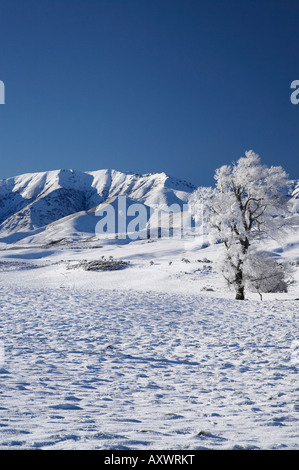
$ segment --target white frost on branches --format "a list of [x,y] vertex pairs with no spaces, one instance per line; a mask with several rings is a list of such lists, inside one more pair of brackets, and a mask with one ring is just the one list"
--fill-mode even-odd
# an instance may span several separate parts
[[[283,285],[283,277],[277,282],[284,270],[277,266],[275,261],[263,252],[258,252],[258,243],[265,238],[283,239],[285,229],[288,224],[288,201],[285,190],[289,183],[285,171],[279,166],[268,167],[261,164],[259,155],[250,150],[235,163],[223,166],[215,171],[216,184],[214,188],[199,188],[193,194],[189,202],[194,208],[199,200],[204,207],[203,216],[203,222],[208,229],[211,243],[222,242],[225,250],[218,262],[218,268],[230,285],[234,286],[237,299],[244,299],[244,288],[256,286],[257,292],[266,292],[276,287],[280,289]],[[271,277],[266,274],[270,271],[277,274]],[[258,281],[262,275],[264,281]]]

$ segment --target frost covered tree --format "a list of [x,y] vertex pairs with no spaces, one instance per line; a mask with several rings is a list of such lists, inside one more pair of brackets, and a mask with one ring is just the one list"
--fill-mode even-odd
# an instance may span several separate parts
[[230,286],[234,287],[236,294],[236,299],[245,300],[245,287],[255,288],[257,292],[267,291],[284,286],[283,270],[277,266],[275,261],[262,251],[258,252],[259,242],[268,237],[275,238],[281,236],[286,223],[286,217],[288,213],[287,199],[285,190],[288,185],[287,175],[283,169],[279,166],[268,167],[262,164],[258,155],[252,151],[249,151],[235,163],[223,166],[215,171],[216,184],[214,188],[200,188],[191,196],[190,203],[194,205],[199,200],[203,205],[203,221],[209,232],[212,242],[222,242],[224,250],[218,262],[218,268]]
[[287,292],[289,282],[290,283],[292,272],[291,266],[286,263],[277,262],[276,260],[269,256],[268,252],[255,251],[245,260],[244,269],[246,285],[250,291],[257,291],[262,301],[262,293],[273,292]]

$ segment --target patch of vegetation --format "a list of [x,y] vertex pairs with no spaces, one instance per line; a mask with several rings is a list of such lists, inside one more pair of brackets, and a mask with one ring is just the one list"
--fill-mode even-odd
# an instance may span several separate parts
[[113,271],[122,269],[129,265],[129,262],[121,260],[114,259],[111,257],[107,259],[103,257],[99,260],[90,260],[92,261],[83,260],[76,264],[72,265],[68,265],[67,269],[77,269],[81,268],[87,271]]

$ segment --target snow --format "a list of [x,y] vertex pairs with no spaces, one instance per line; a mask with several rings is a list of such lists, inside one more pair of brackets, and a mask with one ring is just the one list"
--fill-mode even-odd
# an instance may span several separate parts
[[[55,170],[47,172],[21,175],[0,182],[0,315],[0,449],[109,449],[181,449],[298,449],[298,393],[299,335],[298,326],[299,240],[298,227],[279,243],[267,240],[263,246],[276,260],[292,262],[294,280],[287,293],[264,294],[261,302],[257,293],[246,292],[246,301],[236,301],[216,273],[215,263],[221,245],[207,245],[206,235],[186,236],[182,239],[154,238],[133,241],[96,235],[97,207],[121,195],[150,207],[166,208],[177,202],[181,207],[195,188],[186,182],[168,177],[165,173],[140,175],[108,170],[81,172],[73,170]],[[298,181],[293,186],[294,225],[298,211]]]
[[[50,237],[42,243],[42,239],[0,245],[1,324],[0,351],[0,449],[230,449],[298,449],[298,366],[299,360],[298,295],[299,267],[295,266],[294,283],[286,294],[265,294],[260,302],[258,294],[248,293],[246,301],[235,301],[233,292],[228,292],[216,274],[213,266],[219,246],[202,248],[202,240],[192,238],[179,240],[164,239],[135,241],[99,238],[90,233],[86,239],[65,239],[49,245]],[[72,269],[84,260],[89,261],[99,260],[103,258],[127,261],[128,265],[116,271],[86,271],[82,268]],[[299,261],[298,235],[292,233],[282,246],[269,244],[271,251],[281,259]]]
[[[169,206],[174,203],[182,205],[186,202],[190,194],[195,188],[187,182],[168,177],[165,173],[156,173],[143,175],[126,173],[115,170],[101,170],[84,172],[62,169],[45,172],[29,173],[0,181],[0,240],[5,241],[6,237],[22,233],[24,238],[34,236],[38,228],[40,233],[51,229],[52,224],[69,216],[75,217],[83,212],[94,211],[98,205],[110,199],[120,195],[124,195],[146,205]],[[64,227],[60,227],[64,231]]]

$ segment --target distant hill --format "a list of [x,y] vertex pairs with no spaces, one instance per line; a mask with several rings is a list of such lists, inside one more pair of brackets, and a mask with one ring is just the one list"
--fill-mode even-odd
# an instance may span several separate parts
[[190,193],[196,189],[191,183],[167,176],[165,173],[131,174],[109,169],[87,172],[60,169],[52,171],[25,174],[0,181],[0,241],[8,243],[24,240],[28,241],[41,239],[54,240],[60,237],[79,237],[83,234],[94,234],[96,221],[95,212],[102,205],[113,200],[118,196],[125,196],[132,202],[142,203],[147,207],[157,207],[166,209],[173,204],[182,205],[187,202]]

